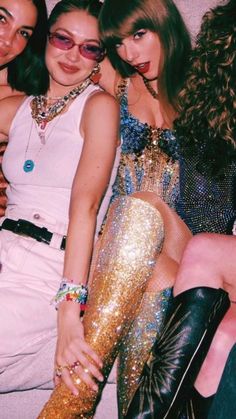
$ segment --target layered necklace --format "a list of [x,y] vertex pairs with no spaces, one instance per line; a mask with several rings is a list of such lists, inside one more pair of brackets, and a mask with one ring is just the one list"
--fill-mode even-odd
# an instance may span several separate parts
[[88,78],[68,93],[62,97],[56,98],[57,99],[55,103],[47,107],[48,99],[53,99],[43,95],[38,96],[34,97],[31,103],[31,109],[32,109],[31,113],[32,117],[36,122],[41,129],[45,128],[47,123],[49,122],[57,116],[64,110],[67,105],[69,101],[74,99],[84,91],[88,87],[91,82],[90,78]]
[[[32,122],[35,121],[37,130],[41,143],[41,145],[34,159],[27,159],[27,153],[29,149],[31,135],[32,131],[32,126],[30,131],[25,153],[25,159],[23,169],[26,173],[32,172],[35,166],[35,159],[37,158],[46,142],[46,127],[49,122],[62,113],[62,112],[70,101],[73,100],[83,92],[91,83],[91,75],[79,85],[73,89],[65,95],[61,97],[56,98],[52,98],[42,95],[34,97],[30,104],[31,108]],[[57,100],[53,105],[48,106],[48,101],[49,99]]]
[[144,77],[143,76],[143,81],[146,88],[154,99],[158,100],[159,98],[159,94],[158,89],[156,92],[151,85],[149,80],[148,80]]

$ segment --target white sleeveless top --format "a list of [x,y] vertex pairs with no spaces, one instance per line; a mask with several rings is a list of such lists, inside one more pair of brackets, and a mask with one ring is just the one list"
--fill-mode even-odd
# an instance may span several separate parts
[[[64,225],[64,234],[68,226],[69,207],[72,184],[81,154],[84,141],[79,130],[81,118],[86,100],[93,92],[100,88],[90,84],[71,104],[66,112],[58,116],[48,123],[45,134],[46,142],[42,145],[35,122],[32,118],[30,104],[32,97],[27,97],[18,110],[14,118],[10,129],[8,146],[4,154],[2,166],[4,174],[9,182],[7,190],[8,204],[7,214],[9,218],[12,209],[19,211],[30,209],[40,211]],[[98,215],[97,228],[98,232],[107,209],[111,194],[111,188],[115,178],[119,159],[119,149],[118,147],[116,160],[109,185]],[[34,171],[28,172],[23,171],[24,162],[29,159],[35,162]]]

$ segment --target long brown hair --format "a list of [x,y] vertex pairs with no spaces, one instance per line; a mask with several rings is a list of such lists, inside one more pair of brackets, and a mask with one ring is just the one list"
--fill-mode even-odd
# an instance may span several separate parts
[[236,32],[236,0],[230,0],[226,5],[217,7],[207,13],[204,17],[200,33],[197,39],[197,44],[192,56],[190,69],[185,86],[180,95],[182,109],[181,116],[176,122],[176,128],[180,136],[181,151],[184,156],[199,155],[198,169],[202,172],[207,172],[214,176],[222,174],[225,167],[236,158]]
[[45,93],[47,82],[47,74],[44,63],[44,58],[47,35],[47,12],[45,0],[30,0],[37,10],[37,22],[32,35],[29,40],[26,47],[23,52],[7,65],[8,81],[9,85],[14,89],[25,92],[27,95]]
[[134,33],[139,29],[147,29],[158,34],[161,44],[163,52],[163,65],[161,73],[159,76],[159,90],[168,103],[175,109],[177,109],[177,99],[179,91],[183,84],[186,68],[191,47],[190,38],[187,29],[177,8],[171,0],[106,0],[102,8],[100,16],[100,27],[101,35],[106,47],[109,58],[116,69],[125,77],[129,76],[135,72],[133,68],[127,63],[122,60],[117,53],[116,44],[126,37]]

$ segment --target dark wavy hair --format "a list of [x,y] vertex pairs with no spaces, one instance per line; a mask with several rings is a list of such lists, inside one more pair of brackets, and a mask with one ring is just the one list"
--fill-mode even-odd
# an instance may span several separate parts
[[180,95],[182,111],[175,124],[177,130],[179,134],[181,151],[184,157],[197,156],[198,164],[197,169],[202,173],[207,173],[211,176],[223,176],[225,167],[236,159],[236,0],[230,0],[226,5],[217,7],[209,12],[204,16],[201,28],[191,60],[191,65],[185,86]]
[[[10,86],[18,90],[23,91],[27,94],[34,95],[45,94],[49,87],[49,74],[45,62],[45,53],[48,31],[50,28],[62,14],[71,12],[73,10],[84,10],[92,16],[98,18],[102,4],[97,0],[61,0],[54,6],[48,19],[45,19],[45,14],[46,8],[44,0],[32,0],[36,6],[39,14],[37,24],[24,52],[13,61],[9,66],[9,72],[8,79]],[[18,67],[18,76],[16,70]]]
[[182,87],[185,76],[185,70],[187,66],[191,45],[189,34],[178,10],[171,0],[106,0],[102,9],[99,20],[102,39],[107,49],[108,56],[112,64],[124,78],[131,75],[135,72],[134,68],[122,60],[117,53],[116,44],[139,29],[147,29],[158,34],[162,46],[163,54],[163,65],[161,73],[159,76],[159,89],[170,105],[177,110],[177,98],[179,91]]
[[70,11],[77,10],[84,10],[90,15],[98,19],[99,14],[101,10],[102,4],[99,0],[60,0],[54,7],[51,13],[48,21],[48,25],[49,29],[58,19],[62,14],[72,12]]
[[32,35],[30,38],[24,51],[11,62],[7,65],[8,73],[8,82],[11,87],[19,91],[23,91],[27,94],[32,94],[34,95],[44,93],[47,85],[47,80],[48,78],[46,69],[44,63],[44,57],[47,34],[47,12],[46,5],[44,0],[31,0],[37,10],[37,22]]

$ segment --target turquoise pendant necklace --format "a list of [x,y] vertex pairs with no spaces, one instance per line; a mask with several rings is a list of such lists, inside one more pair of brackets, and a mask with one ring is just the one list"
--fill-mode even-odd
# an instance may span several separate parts
[[[45,136],[47,123],[53,119],[59,116],[56,121],[57,123],[63,111],[69,102],[79,96],[91,83],[91,76],[98,71],[96,67],[95,68],[87,79],[86,79],[78,86],[62,97],[57,98],[56,104],[49,106],[47,109],[47,97],[43,96],[35,96],[31,102],[31,110],[32,120],[30,132],[28,141],[25,152],[25,160],[23,166],[23,170],[25,173],[29,173],[33,171],[35,167],[35,162],[42,149],[46,144]],[[27,159],[26,157],[29,147],[32,130],[34,120],[36,123],[36,129],[39,125],[40,131],[37,130],[38,136],[40,140],[41,145],[33,160],[31,159]],[[56,124],[55,123],[46,139],[48,139]]]
[[[32,172],[35,166],[35,164],[33,160],[31,159],[26,159],[27,151],[28,153],[29,144],[32,132],[33,124],[33,120],[32,118],[28,142],[26,147],[25,154],[25,160],[23,165],[23,169],[25,173],[27,173]],[[34,157],[38,157],[37,156],[41,150],[42,146],[41,146],[36,156]]]
[[[41,151],[46,144],[46,141],[45,136],[46,132],[44,132],[44,134],[43,141],[40,134],[42,133],[40,132],[38,132],[36,123],[35,125],[39,139],[41,143],[41,144],[33,159],[27,159],[26,157],[29,150],[29,148],[30,140],[34,123],[34,119],[32,119],[29,137],[28,143],[25,152],[25,160],[23,165],[23,169],[25,173],[29,173],[33,171],[35,167],[35,163]],[[48,133],[47,138],[47,142],[51,134],[54,129],[56,124],[59,122],[61,114],[59,116],[55,121],[54,125],[51,127],[51,131]]]
[[35,164],[33,161],[34,160],[29,159],[25,161],[23,166],[23,170],[27,173],[33,171]]

